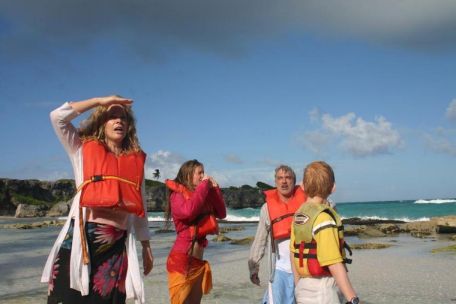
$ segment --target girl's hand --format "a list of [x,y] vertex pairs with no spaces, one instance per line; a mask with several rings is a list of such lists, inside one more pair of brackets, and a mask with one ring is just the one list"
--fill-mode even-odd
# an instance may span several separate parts
[[209,179],[212,185],[212,187],[218,187],[219,185],[218,184],[213,177],[209,177]]

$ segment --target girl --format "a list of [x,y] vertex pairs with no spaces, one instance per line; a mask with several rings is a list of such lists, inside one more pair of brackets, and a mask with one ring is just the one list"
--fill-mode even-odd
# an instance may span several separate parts
[[167,267],[169,282],[169,292],[171,304],[193,304],[200,303],[203,294],[208,294],[212,286],[211,270],[208,262],[203,259],[204,249],[207,245],[206,235],[219,233],[215,217],[221,219],[226,217],[226,210],[222,195],[217,183],[212,177],[205,176],[203,164],[193,159],[183,164],[174,180],[167,180],[166,185],[170,191],[167,215],[168,222],[172,216],[177,234],[176,240],[172,248],[167,261]]

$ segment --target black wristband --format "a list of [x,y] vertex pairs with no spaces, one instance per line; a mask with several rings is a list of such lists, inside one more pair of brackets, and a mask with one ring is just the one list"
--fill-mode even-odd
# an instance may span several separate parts
[[347,304],[359,304],[359,299],[356,295],[355,297],[354,297],[349,301],[345,303]]

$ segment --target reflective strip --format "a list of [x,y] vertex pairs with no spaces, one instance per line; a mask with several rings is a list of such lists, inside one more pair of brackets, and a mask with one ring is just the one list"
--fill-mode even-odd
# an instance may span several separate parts
[[314,227],[312,231],[312,235],[314,238],[316,234],[320,231],[327,228],[333,228],[337,227],[336,223],[334,221],[330,220],[331,221],[326,221],[319,224]]
[[104,175],[94,175],[89,179],[85,181],[77,188],[77,192],[81,191],[85,186],[89,184],[89,183],[102,181],[107,180],[118,180],[125,183],[135,186],[136,189],[139,190],[139,184],[124,178],[116,176]]

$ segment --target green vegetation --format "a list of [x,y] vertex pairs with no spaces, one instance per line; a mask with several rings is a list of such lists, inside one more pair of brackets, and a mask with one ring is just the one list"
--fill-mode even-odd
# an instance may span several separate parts
[[43,205],[51,205],[52,203],[36,199],[32,197],[15,193],[11,195],[16,202],[20,203],[32,205],[38,205],[36,206]]
[[438,248],[432,250],[432,253],[434,253],[449,252],[456,253],[456,245],[450,245],[450,246]]
[[361,243],[359,244],[350,244],[350,248],[353,249],[381,249],[388,248],[392,246],[392,244],[373,243]]
[[147,187],[155,187],[164,185],[164,183],[161,183],[163,182],[153,180],[145,179],[146,188]]
[[269,190],[274,188],[274,187],[270,185],[260,181],[259,180],[256,184],[256,186],[262,190]]
[[248,185],[242,185],[240,188],[244,190],[249,190],[254,189],[252,186]]

